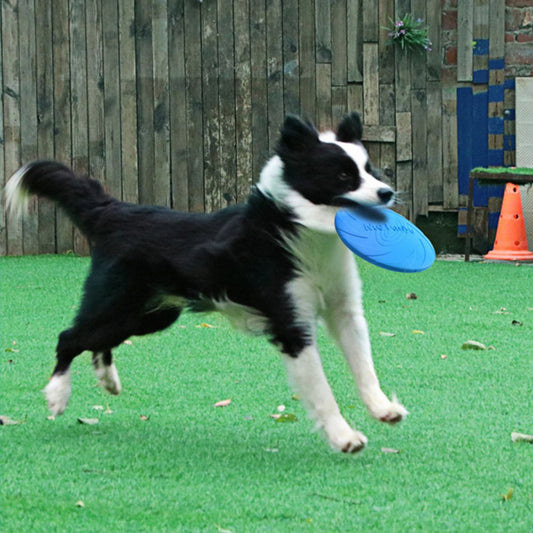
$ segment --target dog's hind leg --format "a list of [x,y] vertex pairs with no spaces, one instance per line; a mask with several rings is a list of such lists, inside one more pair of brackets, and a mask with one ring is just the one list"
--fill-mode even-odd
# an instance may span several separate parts
[[[92,363],[100,385],[111,394],[118,395],[122,389],[118,372],[114,363],[111,349],[93,352]],[[137,324],[132,329],[131,335],[143,335],[156,332],[166,328],[172,324],[180,315],[181,309],[176,308],[153,311],[145,314],[140,317]]]
[[94,369],[99,381],[100,385],[111,394],[118,395],[122,389],[118,372],[114,363],[113,362],[111,349],[99,352],[93,352],[92,361]]
[[49,382],[43,391],[45,395],[49,409],[52,415],[60,415],[65,411],[71,394],[71,387],[70,366],[73,359],[83,351],[76,343],[71,329],[64,331],[60,334],[57,349],[57,362],[51,378]]

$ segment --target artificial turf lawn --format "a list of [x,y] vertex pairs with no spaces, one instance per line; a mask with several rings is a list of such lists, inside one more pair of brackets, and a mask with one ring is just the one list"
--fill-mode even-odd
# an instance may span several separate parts
[[[498,264],[438,262],[424,274],[396,274],[360,262],[376,367],[385,391],[396,392],[411,414],[400,426],[390,427],[371,420],[364,410],[338,351],[323,334],[320,340],[325,366],[343,414],[370,438],[368,448],[354,457],[332,452],[307,419],[300,403],[293,398],[277,351],[263,339],[247,337],[230,329],[222,317],[187,314],[164,334],[133,338],[115,352],[124,391],[114,398],[96,387],[88,353],[78,357],[73,364],[73,395],[67,413],[51,422],[41,392],[54,363],[53,353],[58,332],[68,326],[76,308],[88,260],[68,255],[1,259],[1,414],[22,424],[1,427],[2,532],[116,532],[184,532],[207,531],[258,532],[343,531],[426,532],[531,531],[533,520],[533,444],[511,442],[511,432],[533,433],[533,267]],[[269,417],[282,403],[299,421],[281,424]],[[487,351],[461,350],[463,342],[472,339],[495,348]],[[100,418],[98,425],[80,425],[77,417]],[[228,407],[213,408],[215,401],[232,398]],[[419,297],[414,301],[405,298],[412,291]],[[92,406],[113,410],[108,415]],[[384,453],[386,447],[401,453]]]

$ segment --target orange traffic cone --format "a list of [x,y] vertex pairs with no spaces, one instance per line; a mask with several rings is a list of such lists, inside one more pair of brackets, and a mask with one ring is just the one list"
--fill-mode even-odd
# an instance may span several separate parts
[[511,183],[507,183],[505,191],[493,250],[484,256],[485,259],[519,261],[533,261],[533,252],[529,251],[528,247],[519,186]]

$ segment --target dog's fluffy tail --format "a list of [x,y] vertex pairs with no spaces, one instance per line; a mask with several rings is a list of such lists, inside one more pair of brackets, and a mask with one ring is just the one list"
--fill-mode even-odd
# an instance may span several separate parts
[[30,195],[35,195],[47,198],[55,202],[62,207],[73,222],[85,235],[90,235],[93,217],[91,215],[96,208],[101,207],[116,200],[106,194],[99,182],[91,178],[78,176],[68,167],[55,161],[37,161],[28,164],[21,168],[10,178],[5,187],[6,209],[11,216],[19,216],[27,210]]

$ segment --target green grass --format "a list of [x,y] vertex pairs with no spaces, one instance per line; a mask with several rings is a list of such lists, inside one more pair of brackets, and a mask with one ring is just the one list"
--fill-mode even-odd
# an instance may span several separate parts
[[[5,258],[1,259],[1,414],[23,423],[1,427],[1,532],[197,532],[333,532],[337,531],[430,532],[530,532],[533,517],[533,444],[511,442],[511,431],[533,433],[533,267],[498,264],[437,262],[429,271],[415,275],[391,273],[366,264],[360,265],[365,288],[365,308],[371,331],[375,363],[385,391],[396,393],[412,414],[396,428],[371,420],[362,407],[341,356],[325,336],[320,339],[325,367],[344,415],[369,437],[368,448],[351,457],[331,451],[292,397],[278,353],[263,339],[246,337],[232,330],[221,317],[189,315],[163,334],[134,338],[115,352],[124,390],[119,397],[111,397],[96,387],[88,353],[78,357],[73,364],[73,395],[66,414],[49,421],[41,391],[52,369],[57,334],[68,325],[75,311],[88,260],[66,255],[62,257]],[[299,418],[296,423],[279,424],[269,417],[281,403]],[[495,348],[487,351],[462,351],[462,343],[471,339]],[[96,426],[78,424],[78,417],[99,417]],[[229,407],[213,408],[215,401],[232,398]],[[92,409],[97,405],[112,409],[111,415]],[[397,454],[383,453],[382,447],[401,451]],[[501,498],[512,488],[512,499]],[[413,291],[419,299],[405,299]],[[216,327],[199,327],[203,321]]]
[[522,175],[524,174],[529,175],[533,175],[533,168],[525,167],[502,167],[498,166],[496,167],[477,167],[471,170],[472,173],[503,174],[518,174]]

